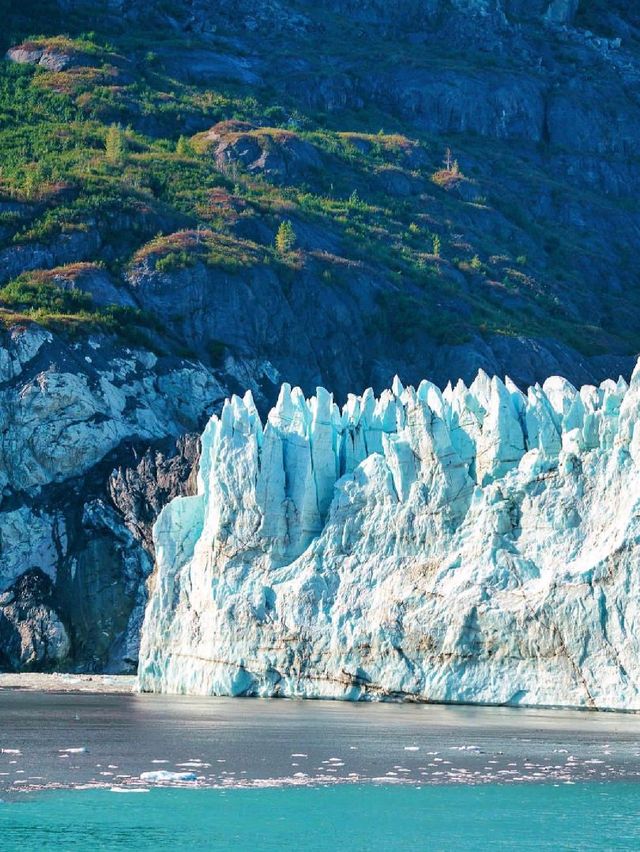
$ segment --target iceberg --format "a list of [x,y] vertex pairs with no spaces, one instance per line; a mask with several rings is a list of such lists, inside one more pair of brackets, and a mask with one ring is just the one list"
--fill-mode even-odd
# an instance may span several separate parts
[[140,774],[140,779],[144,781],[159,783],[190,782],[198,780],[195,772],[174,772],[166,770],[156,770],[144,772]]
[[204,430],[196,496],[175,498],[161,513],[154,527],[156,563],[142,634],[138,686],[141,691],[243,696],[268,696],[640,709],[640,361],[628,385],[623,379],[577,389],[557,376],[523,392],[512,382],[480,372],[469,388],[461,381],[442,390],[427,381],[406,389],[398,379],[378,399],[370,388],[340,408],[322,387],[311,400],[286,384],[263,425],[250,393],[229,399]]

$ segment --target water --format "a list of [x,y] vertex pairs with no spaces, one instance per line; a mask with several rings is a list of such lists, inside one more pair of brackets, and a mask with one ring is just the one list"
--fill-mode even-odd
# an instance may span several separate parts
[[[411,705],[353,705],[338,703],[120,695],[57,694],[0,690],[0,850],[260,849],[351,850],[436,849],[640,849],[640,717],[634,715]],[[198,779],[175,786],[148,784],[140,778],[141,773],[159,769],[194,772]]]
[[145,850],[149,849],[198,850],[456,850],[637,850],[640,846],[640,787],[626,783],[598,784],[555,787],[549,785],[423,788],[342,785],[326,788],[286,788],[213,790],[155,789],[144,795],[120,795],[97,790],[42,795],[32,800],[0,808],[0,836],[3,850]]

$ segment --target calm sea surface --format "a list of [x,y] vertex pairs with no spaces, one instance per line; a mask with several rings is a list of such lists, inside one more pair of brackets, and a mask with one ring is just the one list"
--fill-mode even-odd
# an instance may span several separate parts
[[[0,689],[0,850],[277,849],[334,850],[447,849],[640,849],[640,717],[632,715],[416,705],[354,705],[338,703],[118,695],[59,694]],[[194,780],[160,782],[140,777],[147,772],[188,773]]]

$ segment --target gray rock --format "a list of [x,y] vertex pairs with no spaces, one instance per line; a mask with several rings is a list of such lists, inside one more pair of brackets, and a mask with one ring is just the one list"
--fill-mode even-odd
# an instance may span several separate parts
[[323,167],[323,160],[314,145],[300,138],[294,132],[257,128],[245,122],[224,122],[213,127],[207,134],[214,150],[214,156],[219,167],[225,174],[232,174],[233,168],[238,166],[252,173],[260,174],[274,183],[295,183],[314,174]]
[[51,579],[35,567],[26,572],[7,590],[0,595],[0,670],[35,670],[63,666],[67,661],[71,646],[67,631],[52,604],[53,588]]
[[181,51],[177,49],[158,53],[166,71],[179,79],[192,83],[213,83],[217,80],[232,81],[252,85],[260,84],[260,80],[258,63],[248,58],[233,56],[212,51],[196,50]]

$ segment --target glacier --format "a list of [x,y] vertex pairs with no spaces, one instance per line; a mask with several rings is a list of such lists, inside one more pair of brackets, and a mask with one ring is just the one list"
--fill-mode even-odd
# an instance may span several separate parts
[[176,498],[163,509],[154,527],[156,562],[142,633],[138,688],[150,692],[579,707],[640,710],[640,360],[628,385],[622,378],[579,389],[557,376],[523,392],[512,382],[480,372],[471,385],[403,387],[398,378],[377,399],[371,388],[339,408],[322,387],[311,400],[285,383],[263,426],[250,393],[229,399],[204,430],[196,496]]

